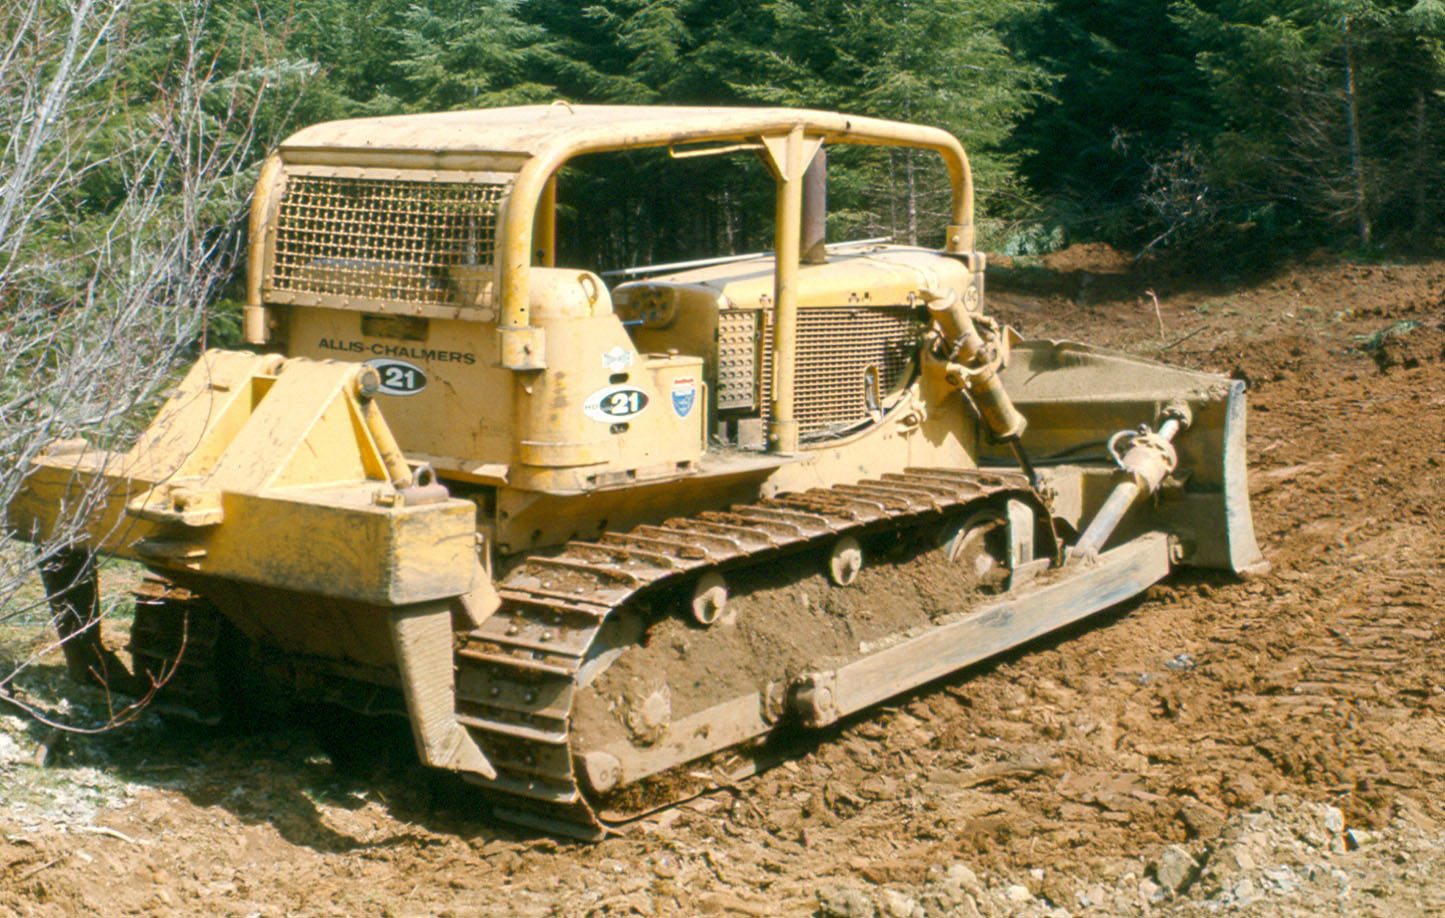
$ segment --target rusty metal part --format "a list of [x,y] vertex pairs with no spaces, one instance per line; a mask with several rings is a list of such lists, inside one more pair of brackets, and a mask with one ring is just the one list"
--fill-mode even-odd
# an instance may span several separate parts
[[805,173],[802,204],[800,257],[805,264],[823,264],[827,259],[826,240],[826,190],[827,156],[826,149],[820,148]]
[[101,615],[95,559],[91,553],[83,550],[71,549],[58,552],[40,565],[40,574],[53,615],[53,620],[70,677],[75,681],[134,694],[135,684],[131,673],[117,657],[103,645],[101,638]]
[[161,715],[213,726],[229,720],[244,720],[248,715],[240,674],[235,671],[235,636],[227,634],[228,624],[212,604],[204,598],[160,578],[148,576],[133,593],[134,613],[128,647],[138,686],[157,687],[151,705]]

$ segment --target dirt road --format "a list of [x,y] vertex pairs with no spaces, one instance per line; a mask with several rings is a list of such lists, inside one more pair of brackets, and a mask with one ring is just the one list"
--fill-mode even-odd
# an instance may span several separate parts
[[[0,912],[41,915],[838,915],[845,916],[1206,914],[1430,914],[1445,911],[1445,576],[1445,262],[1389,266],[1307,262],[1252,284],[1228,277],[1202,285],[1129,274],[1117,255],[1093,246],[998,271],[992,309],[1028,334],[1095,341],[1250,381],[1250,476],[1256,532],[1274,571],[1254,581],[1187,573],[1150,590],[1141,600],[843,725],[798,759],[735,788],[666,812],[632,835],[586,846],[516,832],[487,820],[474,797],[431,783],[379,751],[371,774],[337,774],[307,731],[291,728],[245,737],[166,729],[153,716],[118,734],[64,741],[41,768],[29,763],[48,731],[11,715],[0,719]],[[36,669],[25,686],[37,701],[91,712],[103,700],[64,684],[57,665]]]

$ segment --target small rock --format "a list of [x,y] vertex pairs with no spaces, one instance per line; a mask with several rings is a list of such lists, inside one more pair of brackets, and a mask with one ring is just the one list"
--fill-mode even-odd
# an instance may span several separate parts
[[1254,900],[1256,893],[1256,889],[1252,880],[1248,877],[1242,877],[1234,887],[1233,892],[1235,897],[1241,904]]
[[911,918],[918,909],[916,901],[900,892],[890,889],[886,889],[881,893],[884,914],[892,918]]
[[966,887],[970,886],[977,887],[979,883],[978,877],[972,870],[962,863],[956,863],[947,868],[946,879]]
[[1297,882],[1291,870],[1287,867],[1283,866],[1275,868],[1264,870],[1264,877],[1282,890],[1289,891],[1295,888]]
[[1343,831],[1345,826],[1343,813],[1337,808],[1333,806],[1326,806],[1324,809],[1324,825],[1327,830],[1333,833],[1339,833]]
[[1161,895],[1162,891],[1161,887],[1147,878],[1139,882],[1139,894],[1141,899],[1147,902],[1154,901],[1156,897]]
[[1016,884],[1011,884],[1004,891],[1004,896],[1008,901],[1016,903],[1022,903],[1032,901],[1034,897],[1026,887]]
[[1031,878],[1037,882],[1042,882],[1045,877],[1045,871],[1040,868],[1032,868],[1029,872]]
[[1345,834],[1348,846],[1351,851],[1357,849],[1368,843],[1370,839],[1369,833],[1360,829],[1350,829]]
[[816,895],[819,905],[819,914],[828,918],[877,918],[877,911],[873,902],[859,890],[851,887],[825,887],[817,890]]
[[18,762],[25,757],[22,748],[8,733],[0,732],[0,763]]
[[1189,653],[1180,653],[1164,664],[1169,669],[1173,671],[1179,672],[1191,670],[1197,665],[1195,659]]
[[1226,818],[1224,814],[1196,800],[1185,800],[1180,807],[1180,817],[1194,837],[1208,839],[1215,837],[1222,829]]
[[1239,869],[1245,871],[1253,870],[1256,864],[1253,858],[1245,847],[1241,845],[1232,849],[1231,853]]
[[1160,885],[1170,892],[1177,892],[1186,886],[1198,869],[1198,864],[1186,850],[1178,845],[1169,845],[1163,850],[1154,866],[1155,877]]

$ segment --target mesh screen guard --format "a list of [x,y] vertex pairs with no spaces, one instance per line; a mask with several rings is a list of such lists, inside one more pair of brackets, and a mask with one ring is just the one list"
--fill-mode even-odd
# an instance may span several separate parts
[[[850,306],[800,309],[798,313],[798,346],[795,370],[794,412],[804,439],[816,439],[836,430],[849,428],[867,419],[865,371],[870,367],[877,368],[882,397],[906,383],[906,374],[919,348],[927,324],[910,306],[878,307]],[[772,382],[772,323],[768,320],[761,363],[762,417],[770,417]],[[723,351],[720,361],[729,355]]]
[[452,269],[488,265],[494,261],[495,228],[500,203],[509,186],[504,183],[423,181],[291,174],[277,211],[274,253],[266,284],[271,292],[425,305],[468,305]]

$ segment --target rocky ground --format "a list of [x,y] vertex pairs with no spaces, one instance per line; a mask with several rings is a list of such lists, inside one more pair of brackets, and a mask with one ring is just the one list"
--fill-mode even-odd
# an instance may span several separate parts
[[[1250,381],[1250,476],[1256,532],[1274,571],[1248,583],[1217,575],[1179,574],[1131,604],[845,723],[781,768],[651,818],[630,835],[588,846],[515,831],[489,820],[481,800],[385,754],[358,772],[337,772],[307,731],[293,725],[244,736],[173,728],[148,713],[128,728],[101,736],[62,736],[14,711],[0,717],[0,911],[26,915],[822,915],[826,916],[1417,915],[1445,913],[1445,644],[1445,513],[1440,512],[1445,441],[1445,261],[1370,266],[1321,257],[1256,278],[1167,279],[1099,247],[1084,247],[996,271],[992,310],[1028,334],[1088,340]],[[24,697],[69,723],[104,715],[106,698],[66,682],[50,657],[22,678]],[[8,655],[23,653],[34,629],[4,635]]]

